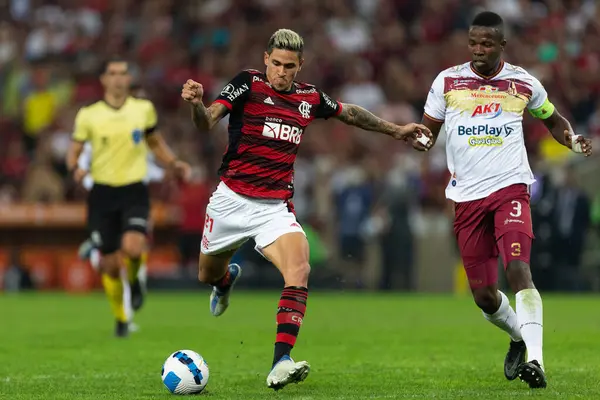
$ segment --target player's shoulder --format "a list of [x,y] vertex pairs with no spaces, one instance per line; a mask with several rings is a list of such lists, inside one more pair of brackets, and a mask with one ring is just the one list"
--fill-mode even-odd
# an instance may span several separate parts
[[93,113],[104,107],[104,101],[102,100],[98,100],[96,101],[90,102],[83,105],[79,108],[78,113],[78,114],[80,118],[83,116],[88,116]]
[[517,79],[521,81],[528,82],[536,82],[537,78],[530,73],[523,67],[512,64],[505,62],[504,70],[501,78],[508,78]]
[[470,62],[466,62],[461,64],[450,67],[440,72],[438,76],[445,77],[455,76],[466,75],[470,70]]
[[154,105],[151,100],[150,100],[146,98],[134,97],[133,96],[129,98],[129,101],[135,106],[141,109],[155,108],[154,107]]
[[237,73],[236,77],[239,79],[241,78],[251,80],[254,78],[256,78],[253,80],[264,79],[264,73],[258,70],[254,69],[243,69]]

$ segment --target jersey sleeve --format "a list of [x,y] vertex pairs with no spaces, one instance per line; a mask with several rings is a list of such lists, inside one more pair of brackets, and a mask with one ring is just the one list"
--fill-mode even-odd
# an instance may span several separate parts
[[446,114],[446,101],[444,95],[444,74],[439,74],[434,81],[429,91],[424,109],[424,115],[431,120],[438,122],[444,122]]
[[532,95],[530,100],[527,106],[529,113],[536,118],[541,119],[547,119],[553,114],[555,110],[555,106],[549,101],[547,93],[545,89],[539,80],[533,77],[532,86]]
[[156,131],[157,126],[158,122],[158,119],[156,110],[152,102],[148,101],[148,107],[146,112],[146,116],[145,135],[149,135]]
[[85,109],[80,109],[77,114],[75,118],[75,123],[74,130],[72,135],[72,139],[79,142],[85,142],[90,140],[91,133],[89,127],[87,120],[86,113]]
[[319,94],[320,102],[316,110],[315,114],[315,118],[319,119],[327,119],[333,116],[339,115],[342,111],[342,103],[334,100],[322,91],[320,90],[316,90]]
[[215,101],[217,103],[223,104],[230,111],[235,107],[243,104],[249,98],[252,75],[249,71],[242,71],[231,80],[221,91]]

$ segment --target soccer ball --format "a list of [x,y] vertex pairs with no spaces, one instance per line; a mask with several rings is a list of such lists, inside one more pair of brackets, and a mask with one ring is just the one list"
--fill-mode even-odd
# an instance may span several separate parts
[[179,350],[170,355],[166,360],[162,368],[161,374],[163,383],[171,393],[178,394],[197,394],[203,391],[208,382],[209,376],[209,370],[208,366],[201,355],[191,350]]

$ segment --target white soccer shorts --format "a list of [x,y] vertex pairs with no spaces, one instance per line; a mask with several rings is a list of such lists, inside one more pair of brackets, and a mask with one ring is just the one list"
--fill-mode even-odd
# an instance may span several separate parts
[[273,243],[280,237],[288,233],[299,232],[304,233],[294,214],[289,210],[286,202],[280,200],[260,199],[249,198],[238,194],[221,182],[211,197],[207,207],[204,231],[201,246],[202,254],[213,255],[238,248],[248,240],[252,238],[256,244],[255,249],[263,256],[262,249]]

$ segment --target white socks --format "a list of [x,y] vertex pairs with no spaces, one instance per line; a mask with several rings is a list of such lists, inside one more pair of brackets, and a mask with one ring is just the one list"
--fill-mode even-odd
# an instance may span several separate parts
[[[484,317],[489,321],[501,329],[508,333],[513,341],[519,341],[523,340],[519,327],[517,315],[509,303],[509,300],[503,292],[498,291],[501,297],[501,303],[498,310],[493,314],[489,314],[483,313]],[[518,296],[517,298],[517,308],[518,306]]]
[[527,348],[527,362],[537,360],[543,369],[543,356],[542,352],[543,338],[543,310],[542,299],[537,289],[525,289],[520,291],[516,295],[516,310],[518,322],[522,336]]

